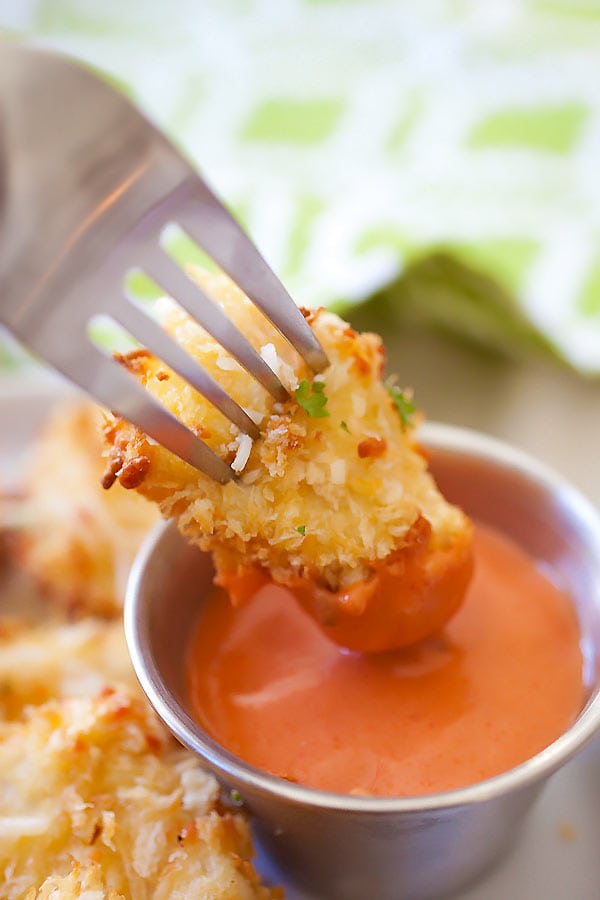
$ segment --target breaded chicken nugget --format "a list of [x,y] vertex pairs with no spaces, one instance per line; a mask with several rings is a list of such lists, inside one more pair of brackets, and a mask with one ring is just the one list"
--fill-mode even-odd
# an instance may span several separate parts
[[72,624],[41,624],[34,626],[13,620],[0,620],[0,720],[15,720],[22,717],[27,706],[40,705],[50,699],[82,696],[95,697],[106,685],[116,683],[125,684],[139,691],[126,646],[122,623],[88,619]]
[[187,900],[201,896],[218,900],[267,900],[281,896],[280,892],[262,886],[251,862],[251,846],[247,825],[241,816],[217,812],[218,783],[200,768],[193,756],[174,744],[145,703],[123,688],[110,688],[96,698],[52,700],[38,707],[29,707],[21,721],[0,724],[0,895],[7,900],[84,897],[112,900]]
[[290,391],[290,401],[278,404],[209,335],[170,300],[163,301],[160,311],[165,328],[212,374],[261,427],[261,437],[254,444],[178,376],[145,351],[137,351],[122,360],[148,390],[240,473],[239,481],[221,485],[194,470],[120,419],[106,429],[112,452],[104,483],[116,480],[159,503],[163,515],[175,517],[183,534],[213,555],[219,580],[236,600],[241,600],[269,578],[289,586],[307,609],[325,626],[332,638],[355,650],[380,650],[411,643],[440,627],[459,606],[471,573],[471,526],[464,514],[441,497],[415,441],[407,396],[382,382],[384,356],[381,340],[375,334],[358,334],[334,314],[321,310],[306,315],[331,364],[322,375],[313,377],[299,357],[253,305],[227,278],[194,271],[194,275],[259,351]]
[[75,863],[70,873],[63,876],[51,876],[44,881],[39,890],[32,888],[25,896],[24,900],[81,900],[82,896],[86,900],[127,900],[126,896],[107,885],[101,867],[98,863],[92,862],[85,866]]
[[104,465],[102,458],[104,444],[101,428],[105,418],[100,410],[88,402],[74,402],[58,409],[50,417],[33,449],[33,457],[25,483],[21,517],[24,523],[19,532],[17,547],[21,563],[35,578],[50,597],[72,613],[115,616],[121,611],[126,580],[131,563],[144,536],[158,518],[155,508],[141,498],[120,488],[108,493],[102,489],[100,481]]

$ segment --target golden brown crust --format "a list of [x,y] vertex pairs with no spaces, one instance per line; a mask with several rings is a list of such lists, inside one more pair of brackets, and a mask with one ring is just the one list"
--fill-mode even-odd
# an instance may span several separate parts
[[[167,733],[143,698],[129,661],[121,622],[87,618],[74,624],[46,624],[33,627],[25,620],[1,617],[0,622],[0,894],[3,900],[129,900],[132,896],[155,900],[207,896],[219,900],[277,900],[283,892],[263,886],[252,864],[252,847],[246,819],[223,806],[215,779],[200,768],[197,758],[181,748]],[[37,447],[26,495],[19,499],[30,520],[18,543],[18,555],[37,579],[66,607],[75,601],[81,610],[119,611],[120,601],[113,580],[117,560],[129,561],[119,540],[140,542],[136,509],[143,508],[148,526],[156,517],[151,505],[118,487],[108,495],[99,485],[101,443],[94,429],[99,414],[86,404],[62,410],[50,424]]]
[[125,422],[115,422],[107,433],[112,446],[112,469],[119,480],[127,466],[142,458],[149,460],[137,489],[159,504],[163,515],[177,519],[181,533],[213,554],[219,582],[230,589],[234,602],[268,578],[288,586],[334,640],[359,651],[380,650],[409,643],[442,626],[462,598],[471,572],[471,528],[463,512],[445,502],[429,473],[413,432],[381,379],[384,360],[382,341],[374,334],[360,334],[326,310],[303,311],[331,363],[314,381],[303,362],[276,334],[245,297],[224,278],[195,274],[281,377],[295,399],[276,404],[209,336],[168,300],[163,307],[163,324],[190,354],[199,360],[261,427],[261,436],[253,444],[175,375],[165,382],[153,377],[161,363],[151,357],[135,357],[139,380],[176,416],[204,439],[225,461],[241,471],[240,481],[219,485],[184,464]]
[[50,900],[86,897],[107,900],[142,896],[151,900],[209,895],[216,900],[276,900],[280,892],[263,887],[251,863],[252,849],[246,821],[223,806],[215,779],[201,769],[195,756],[181,748],[168,734],[144,700],[130,664],[121,623],[88,620],[73,624],[28,626],[13,619],[0,619],[0,896],[9,900]]
[[[138,489],[160,505],[163,515],[178,519],[179,527],[188,538],[213,553],[221,573],[254,566],[269,570],[276,581],[308,577],[334,591],[369,576],[375,562],[387,559],[397,549],[420,514],[431,522],[435,542],[462,530],[467,521],[460,511],[444,502],[431,479],[410,428],[406,429],[381,378],[384,355],[381,340],[374,334],[360,334],[325,309],[304,312],[332,363],[322,376],[326,415],[316,417],[294,400],[277,404],[198,326],[172,304],[164,302],[162,323],[174,336],[260,424],[261,438],[252,445],[238,484],[217,485],[151,442],[126,422],[117,421],[107,430],[114,466],[142,456],[149,460],[148,471]],[[235,466],[243,448],[235,428],[176,375],[162,382],[151,376],[165,366],[151,357],[141,357],[139,377],[151,392],[225,460]],[[256,309],[226,278],[195,273],[202,285],[278,371],[292,392],[299,382],[313,380],[307,368]]]
[[313,308],[308,308],[303,306],[299,306],[300,311],[310,326],[313,323],[319,314],[325,311],[325,307],[322,306]]
[[82,897],[87,889],[97,898],[145,897],[149,900],[206,896],[219,900],[276,900],[282,892],[263,887],[251,862],[252,849],[248,827],[242,816],[216,812],[218,785],[212,776],[202,771],[194,757],[174,743],[144,702],[122,687],[109,687],[94,698],[63,699],[29,709],[21,720],[0,725],[0,817],[4,825],[0,848],[0,894],[8,900],[24,898]]
[[[73,614],[120,615],[128,569],[143,538],[158,517],[153,507],[133,492],[125,492],[119,484],[108,492],[102,489],[120,478],[130,486],[139,485],[148,472],[149,461],[142,458],[129,459],[124,452],[119,459],[117,449],[103,474],[104,463],[102,457],[105,447],[101,427],[107,416],[90,403],[74,402],[55,410],[46,424],[34,448],[31,465],[25,479],[21,518],[25,521],[16,536],[16,553],[21,565],[32,575],[51,599]],[[149,356],[145,353],[136,357],[139,363]]]
[[116,352],[114,355],[115,360],[121,364],[129,371],[136,375],[145,373],[145,361],[153,356],[146,348],[137,348],[123,354]]
[[37,706],[52,699],[63,699],[75,693],[81,696],[95,696],[109,683],[121,683],[137,690],[137,684],[128,655],[121,622],[87,619],[73,624],[37,623],[7,617],[0,619],[0,722],[22,719],[28,707]]

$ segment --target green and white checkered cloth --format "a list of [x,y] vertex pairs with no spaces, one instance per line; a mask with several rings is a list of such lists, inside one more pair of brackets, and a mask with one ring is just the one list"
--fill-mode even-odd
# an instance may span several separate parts
[[600,2],[589,0],[255,0],[0,0],[0,28],[74,55],[108,73],[187,153],[234,209],[298,301],[307,304],[356,303],[377,293],[377,301],[400,316],[420,317],[495,347],[551,349],[583,372],[600,374]]

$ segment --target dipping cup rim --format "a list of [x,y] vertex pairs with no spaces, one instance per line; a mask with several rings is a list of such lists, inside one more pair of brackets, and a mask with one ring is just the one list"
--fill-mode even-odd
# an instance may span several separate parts
[[[124,613],[125,635],[134,670],[144,692],[160,718],[172,733],[222,778],[235,784],[242,794],[245,788],[267,793],[298,806],[366,814],[393,814],[442,810],[481,803],[546,779],[581,749],[600,728],[600,686],[594,693],[569,729],[547,747],[521,764],[492,778],[450,791],[406,797],[366,797],[334,793],[290,782],[258,769],[232,754],[216,742],[185,711],[166,686],[156,665],[145,633],[142,628],[144,598],[140,589],[146,565],[168,530],[177,528],[172,520],[157,524],[147,537],[134,561],[127,585]],[[586,537],[600,563],[600,517],[591,502],[558,473],[529,454],[503,441],[470,429],[439,423],[426,423],[419,430],[418,441],[428,448],[465,453],[494,464],[505,470],[514,469],[565,503],[585,527]]]

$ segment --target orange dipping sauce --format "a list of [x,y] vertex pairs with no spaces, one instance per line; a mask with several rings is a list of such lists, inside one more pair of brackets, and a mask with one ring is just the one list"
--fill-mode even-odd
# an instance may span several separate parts
[[578,625],[570,599],[542,575],[531,558],[501,534],[479,525],[475,533],[475,573],[463,606],[440,635],[403,650],[368,657],[342,650],[301,610],[287,590],[273,584],[262,589],[247,603],[234,611],[224,591],[215,590],[201,610],[187,660],[188,685],[196,719],[222,746],[262,770],[309,786],[342,793],[361,793],[393,797],[427,794],[465,786],[504,772],[545,748],[571,725],[585,702]]

